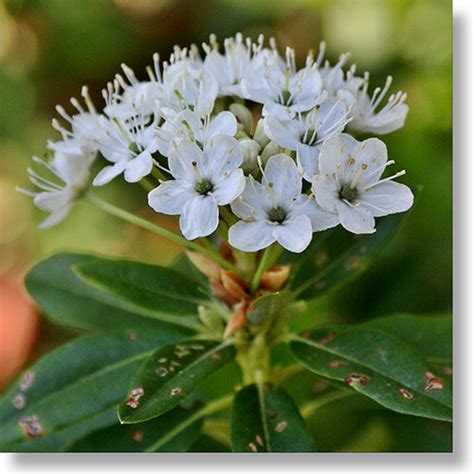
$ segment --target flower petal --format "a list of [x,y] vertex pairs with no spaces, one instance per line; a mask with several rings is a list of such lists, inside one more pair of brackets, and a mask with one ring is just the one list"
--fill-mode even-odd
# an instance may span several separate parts
[[106,166],[98,173],[94,179],[92,184],[95,186],[100,186],[104,185],[108,183],[123,172],[127,165],[128,160],[123,160],[118,162],[111,166]]
[[296,152],[297,163],[300,170],[302,170],[304,178],[308,181],[311,181],[312,177],[319,173],[319,156],[321,148],[321,145],[310,146],[303,144],[298,144]]
[[377,182],[383,173],[385,168],[384,165],[387,161],[388,154],[386,144],[379,139],[375,138],[370,138],[359,143],[352,153],[352,157],[356,162],[356,164],[350,175],[347,176],[347,179],[351,179],[356,174],[362,165],[367,168],[362,172],[358,181],[360,187],[362,187]]
[[54,210],[51,214],[38,225],[38,229],[45,229],[50,228],[54,226],[63,220],[69,213],[73,206],[73,202],[69,202],[69,203],[59,208]]
[[322,89],[322,80],[318,70],[314,67],[306,67],[301,69],[289,79],[289,90],[293,95],[292,100],[293,104],[292,109],[296,111],[307,111],[318,103]]
[[266,218],[265,207],[271,208],[271,201],[266,188],[262,184],[258,182],[251,176],[245,179],[245,187],[241,195],[231,203],[231,208],[234,214],[243,219],[250,219],[252,220],[258,217]]
[[213,233],[216,229],[218,225],[218,206],[214,196],[203,196],[199,195],[192,198],[185,203],[179,222],[181,231],[187,240],[192,240],[199,237],[204,237]]
[[362,206],[354,206],[341,201],[337,207],[337,211],[340,221],[344,228],[353,233],[358,234],[370,234],[375,232],[375,221],[371,212]]
[[273,236],[283,247],[292,252],[299,253],[305,250],[311,242],[313,231],[311,222],[308,216],[302,214],[288,220],[281,224],[274,227],[273,232]]
[[275,205],[285,206],[301,193],[302,185],[302,178],[294,161],[287,154],[281,153],[269,158],[265,167],[265,178],[271,191],[274,196]]
[[245,178],[242,169],[238,169],[230,173],[226,178],[222,179],[215,184],[212,193],[216,200],[219,205],[225,205],[229,204],[237,198],[243,191],[245,187]]
[[336,213],[338,203],[340,202],[339,192],[339,188],[335,179],[325,175],[317,175],[312,178],[312,190],[315,196],[317,203],[325,210],[329,212]]
[[295,121],[285,120],[280,120],[276,117],[272,116],[267,116],[263,121],[265,133],[268,137],[279,145],[290,150],[296,150],[299,143],[299,135],[298,125]]
[[238,168],[242,163],[243,159],[243,155],[237,140],[229,136],[220,134],[212,137],[206,146],[204,151],[207,161],[206,165],[207,175],[213,182],[217,182],[222,178]]
[[220,113],[213,119],[210,122],[206,132],[206,139],[209,139],[214,136],[220,134],[228,135],[233,137],[237,131],[237,121],[235,117],[230,111],[225,111]]
[[41,192],[35,195],[33,201],[35,206],[44,211],[52,212],[60,208],[65,206],[73,200],[75,196],[75,193],[73,189],[67,187],[60,190],[48,192]]
[[362,206],[369,208],[374,217],[382,216],[395,213],[403,212],[409,209],[413,204],[414,197],[410,188],[403,184],[391,181],[387,181],[375,186],[361,194],[358,200],[364,205]]
[[238,249],[247,252],[254,252],[267,247],[276,241],[272,233],[273,226],[264,220],[255,220],[257,221],[248,222],[240,221],[230,227],[228,235],[229,237],[229,244]]
[[338,136],[330,138],[324,142],[319,155],[319,173],[335,177],[338,169],[344,166],[348,160],[349,156],[357,146],[359,142],[351,136],[347,134],[342,134]]
[[144,177],[150,174],[152,170],[153,166],[153,159],[150,153],[146,150],[129,161],[128,162],[124,173],[124,177],[127,182],[134,183],[140,181]]
[[194,182],[196,177],[196,171],[202,174],[206,170],[205,161],[206,161],[202,150],[194,143],[187,139],[183,139],[178,142],[172,143],[169,153],[168,163],[171,174],[177,179],[182,179]]
[[148,203],[151,208],[157,212],[170,215],[177,215],[183,213],[184,204],[196,196],[191,184],[186,181],[171,180],[162,183],[162,184],[148,193]]
[[[314,198],[310,198],[309,199],[306,195],[302,195],[302,199],[301,208],[298,210],[309,217],[313,228],[313,232],[323,231],[327,229],[335,227],[339,224],[339,219],[337,214],[325,211],[318,205]],[[310,199],[310,202],[306,202],[309,200]]]

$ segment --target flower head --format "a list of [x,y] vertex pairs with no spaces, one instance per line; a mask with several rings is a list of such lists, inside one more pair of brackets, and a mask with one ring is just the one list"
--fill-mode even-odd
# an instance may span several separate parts
[[98,173],[93,182],[93,186],[101,186],[106,184],[119,175],[123,173],[126,181],[132,183],[137,182],[151,173],[153,166],[153,159],[152,155],[157,149],[156,132],[154,124],[149,124],[147,119],[142,116],[137,116],[125,121],[119,118],[115,118],[112,125],[109,129],[107,135],[101,140],[100,151],[104,158],[113,164],[105,167]]
[[163,182],[148,194],[149,205],[157,212],[174,215],[180,215],[180,227],[184,236],[189,240],[210,235],[215,231],[218,225],[218,206],[228,205],[239,196],[245,185],[243,172],[239,168],[243,159],[238,143],[234,138],[224,135],[216,135],[202,149],[194,142],[184,139],[173,143],[168,160],[169,172],[175,179]]
[[228,111],[221,112],[211,119],[209,115],[203,119],[197,112],[186,109],[177,114],[174,118],[168,120],[156,131],[157,145],[158,151],[164,156],[168,156],[173,141],[180,139],[190,139],[204,147],[215,135],[223,135],[234,136],[237,131],[237,121],[234,115]]
[[408,186],[392,181],[397,177],[403,175],[404,171],[399,172],[389,177],[381,179],[382,174],[387,166],[393,164],[393,160],[387,162],[387,150],[385,145],[380,139],[372,138],[359,142],[349,135],[344,134],[326,141],[322,147],[319,159],[319,167],[320,173],[312,178],[312,189],[318,203],[323,209],[336,215],[339,222],[349,231],[358,234],[375,233],[375,222],[374,218],[408,210],[413,205],[413,194]]
[[255,54],[242,80],[242,89],[246,98],[264,104],[263,115],[272,115],[284,119],[291,119],[298,112],[308,111],[323,100],[322,81],[316,64],[311,63],[300,70],[296,70],[294,49],[286,48],[286,62],[279,55],[273,42],[272,49],[264,49]]
[[281,146],[290,150],[296,151],[297,162],[306,180],[310,181],[313,176],[318,173],[318,159],[321,147],[325,140],[342,132],[349,121],[350,110],[345,102],[329,96],[324,102],[305,115],[299,114],[292,120],[282,120],[272,116],[265,117],[264,124],[265,131],[269,138]]
[[301,252],[305,250],[311,241],[313,232],[322,230],[335,226],[338,222],[334,215],[320,209],[313,198],[302,193],[302,180],[295,163],[288,155],[282,153],[270,157],[263,171],[262,183],[257,182],[252,176],[247,178],[244,192],[231,204],[232,212],[242,219],[229,229],[229,243],[237,249],[249,252],[257,251],[267,247],[277,241],[285,248],[293,252]]
[[32,191],[28,189],[20,188],[16,188],[21,192],[33,197],[34,204],[40,209],[51,214],[39,224],[39,228],[45,229],[54,226],[64,219],[69,213],[78,198],[89,183],[90,167],[95,157],[93,153],[85,154],[70,154],[59,151],[58,150],[50,161],[43,160],[37,157],[33,157],[33,161],[40,165],[47,174],[48,172],[52,179],[47,178],[32,168],[27,169],[30,180],[40,191]]
[[379,107],[387,93],[392,83],[392,77],[388,76],[385,84],[383,88],[378,87],[373,92],[372,97],[368,94],[369,78],[369,73],[365,73],[363,79],[354,75],[355,67],[349,71],[345,87],[354,97],[353,118],[350,125],[351,129],[358,132],[368,133],[385,134],[392,132],[404,126],[405,120],[409,110],[408,106],[405,102],[407,95],[401,91],[390,96],[386,104],[379,109]]
[[211,34],[210,45],[204,43],[203,47],[207,53],[204,62],[204,70],[208,71],[217,80],[219,88],[218,93],[221,96],[233,95],[234,96],[242,97],[241,80],[246,72],[250,63],[252,51],[250,38],[244,39],[240,32],[233,38],[226,38],[224,41],[224,54],[221,54],[218,49],[218,45],[215,36]]

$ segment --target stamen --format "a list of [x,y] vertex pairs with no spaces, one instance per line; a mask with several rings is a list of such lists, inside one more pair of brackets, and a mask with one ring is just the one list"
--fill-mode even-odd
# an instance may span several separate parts
[[371,184],[367,186],[362,190],[365,191],[366,191],[375,187],[385,182],[390,181],[406,174],[406,170],[400,170],[402,171],[398,172],[391,176]]
[[357,183],[360,178],[361,174],[368,168],[366,164],[362,164],[351,182],[350,187],[351,188],[355,188],[355,187]]

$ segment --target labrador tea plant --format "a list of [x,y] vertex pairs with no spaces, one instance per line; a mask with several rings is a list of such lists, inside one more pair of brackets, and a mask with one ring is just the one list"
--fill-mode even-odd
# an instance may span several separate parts
[[[19,188],[49,215],[39,226],[44,229],[60,223],[80,199],[112,215],[180,244],[185,252],[169,267],[76,253],[58,253],[37,264],[25,278],[28,291],[51,321],[86,333],[41,358],[8,389],[0,403],[0,446],[7,451],[173,451],[228,450],[251,453],[318,450],[306,422],[324,405],[346,397],[369,397],[374,405],[406,415],[446,421],[451,419],[450,318],[395,315],[355,325],[323,324],[320,314],[307,314],[308,303],[366,268],[376,253],[390,240],[413,201],[413,191],[396,180],[405,172],[384,173],[394,162],[379,138],[358,139],[353,136],[386,134],[403,127],[408,111],[404,92],[387,96],[393,78],[369,93],[369,73],[360,76],[345,53],[334,66],[324,59],[326,46],[322,42],[317,57],[310,51],[302,68],[297,68],[294,50],[287,48],[283,57],[272,38],[267,45],[262,37],[255,43],[239,34],[225,40],[222,49],[213,35],[201,54],[196,46],[176,48],[167,62],[155,55],[146,80],[139,80],[127,65],[103,91],[105,106],[99,112],[84,86],[81,101],[71,98],[72,113],[58,106],[59,119],[52,122],[62,138],[48,142],[48,152],[27,171],[35,190]],[[148,204],[156,213],[179,216],[181,236],[100,198],[97,191],[122,175],[126,182],[139,184],[148,194]],[[291,385],[296,376],[303,375],[319,390],[301,394]]]

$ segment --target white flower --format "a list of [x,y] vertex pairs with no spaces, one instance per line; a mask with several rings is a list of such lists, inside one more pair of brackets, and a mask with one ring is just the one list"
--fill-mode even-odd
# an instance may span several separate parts
[[215,35],[211,36],[210,41],[212,48],[206,44],[202,44],[207,54],[204,63],[204,70],[212,74],[217,81],[219,86],[219,95],[222,96],[232,95],[242,97],[241,80],[245,73],[250,62],[251,52],[251,41],[248,37],[245,42],[241,33],[239,33],[233,38],[226,38],[224,41],[224,54],[219,53]]
[[29,190],[22,188],[17,188],[20,192],[32,196],[34,204],[40,209],[51,213],[48,217],[40,223],[39,228],[44,229],[52,227],[64,219],[68,214],[78,198],[89,183],[89,173],[90,167],[96,155],[92,153],[83,155],[71,154],[60,152],[56,152],[49,163],[37,157],[33,157],[34,161],[42,166],[51,174],[60,180],[63,184],[59,184],[57,179],[51,180],[44,177],[31,168],[27,169],[30,181],[41,190],[39,192]]
[[157,148],[162,155],[168,157],[172,141],[185,138],[195,141],[201,144],[201,148],[207,144],[210,139],[215,136],[221,134],[230,136],[234,136],[237,131],[237,122],[235,117],[231,112],[227,111],[221,112],[211,119],[207,117],[203,119],[197,112],[186,109],[179,113],[174,117],[169,119],[156,131],[157,143]]
[[246,98],[264,104],[262,114],[276,116],[283,119],[291,119],[296,112],[303,112],[311,109],[323,100],[325,94],[322,94],[322,81],[316,64],[310,64],[296,72],[294,49],[286,48],[286,64],[275,49],[270,50],[264,49],[256,54],[252,59],[242,80],[242,89]]
[[351,232],[358,234],[375,233],[375,222],[374,218],[408,210],[413,205],[413,195],[410,189],[405,185],[392,181],[396,177],[403,175],[404,171],[399,172],[392,176],[381,179],[382,174],[387,166],[394,163],[393,159],[387,162],[387,148],[381,140],[374,138],[359,142],[349,135],[343,134],[338,137],[333,137],[326,141],[322,147],[319,159],[320,174],[312,179],[312,190],[319,205],[327,211],[335,214],[342,225]]
[[245,179],[242,171],[239,167],[243,159],[238,143],[234,138],[224,135],[216,135],[205,145],[203,150],[195,143],[184,139],[173,143],[168,159],[169,171],[175,179],[163,182],[148,194],[149,205],[157,212],[173,215],[180,215],[180,228],[184,236],[189,240],[210,235],[215,231],[218,225],[219,215],[218,206],[228,205],[239,196],[245,185]]
[[150,116],[157,112],[160,100],[163,96],[163,86],[161,82],[161,76],[159,64],[159,57],[156,53],[153,55],[154,67],[153,71],[149,66],[147,69],[150,81],[139,81],[136,77],[132,69],[123,64],[121,66],[128,83],[125,80],[121,75],[117,74],[113,83],[109,83],[103,93],[106,104],[103,111],[111,118],[120,118],[125,121],[137,115],[146,116]]
[[63,139],[57,142],[49,141],[47,146],[52,150],[76,155],[94,153],[98,150],[100,141],[105,136],[110,125],[106,117],[98,113],[89,95],[87,87],[83,86],[81,93],[87,108],[83,108],[77,99],[71,97],[71,103],[78,113],[71,116],[66,112],[64,108],[58,105],[56,109],[59,114],[64,120],[70,124],[70,130],[66,129],[54,118],[52,124],[55,129],[61,133]]
[[364,79],[354,76],[354,67],[349,73],[346,83],[346,88],[353,95],[355,102],[353,109],[353,119],[349,127],[356,132],[369,133],[386,134],[403,127],[409,108],[405,103],[407,95],[400,90],[395,94],[390,96],[386,104],[377,111],[381,103],[388,91],[392,82],[392,77],[388,76],[383,89],[376,87],[371,98],[368,93],[369,74],[365,72]]
[[318,159],[321,147],[325,140],[342,132],[349,121],[349,111],[345,102],[330,96],[323,103],[304,116],[299,114],[292,120],[281,120],[272,116],[266,116],[264,123],[265,133],[271,140],[283,147],[296,152],[298,166],[303,173],[304,178],[309,181],[318,171]]
[[140,181],[141,179],[151,173],[154,161],[152,155],[157,150],[156,137],[156,129],[154,124],[147,125],[148,120],[144,117],[140,116],[136,116],[126,122],[118,118],[114,118],[113,125],[108,132],[107,136],[102,142],[100,148],[101,154],[109,161],[114,164],[105,167],[98,173],[93,182],[93,186],[101,186],[108,183],[123,172],[126,181],[132,183]]
[[183,50],[183,54],[178,57],[173,57],[174,62],[170,65],[164,63],[163,80],[163,97],[160,104],[160,114],[167,120],[172,118],[182,110],[189,109],[198,113],[200,117],[207,117],[213,110],[218,91],[218,85],[215,78],[201,67],[196,66],[200,64],[200,60],[194,59],[184,55],[187,50]]
[[301,252],[305,250],[311,241],[313,232],[323,230],[337,225],[338,221],[335,215],[321,210],[313,198],[302,193],[302,180],[295,163],[288,155],[282,153],[271,157],[268,161],[263,172],[262,183],[257,182],[251,176],[247,178],[244,192],[231,205],[232,210],[241,220],[229,228],[229,243],[237,249],[248,252],[257,251],[267,247],[276,241],[285,248],[293,252]]

